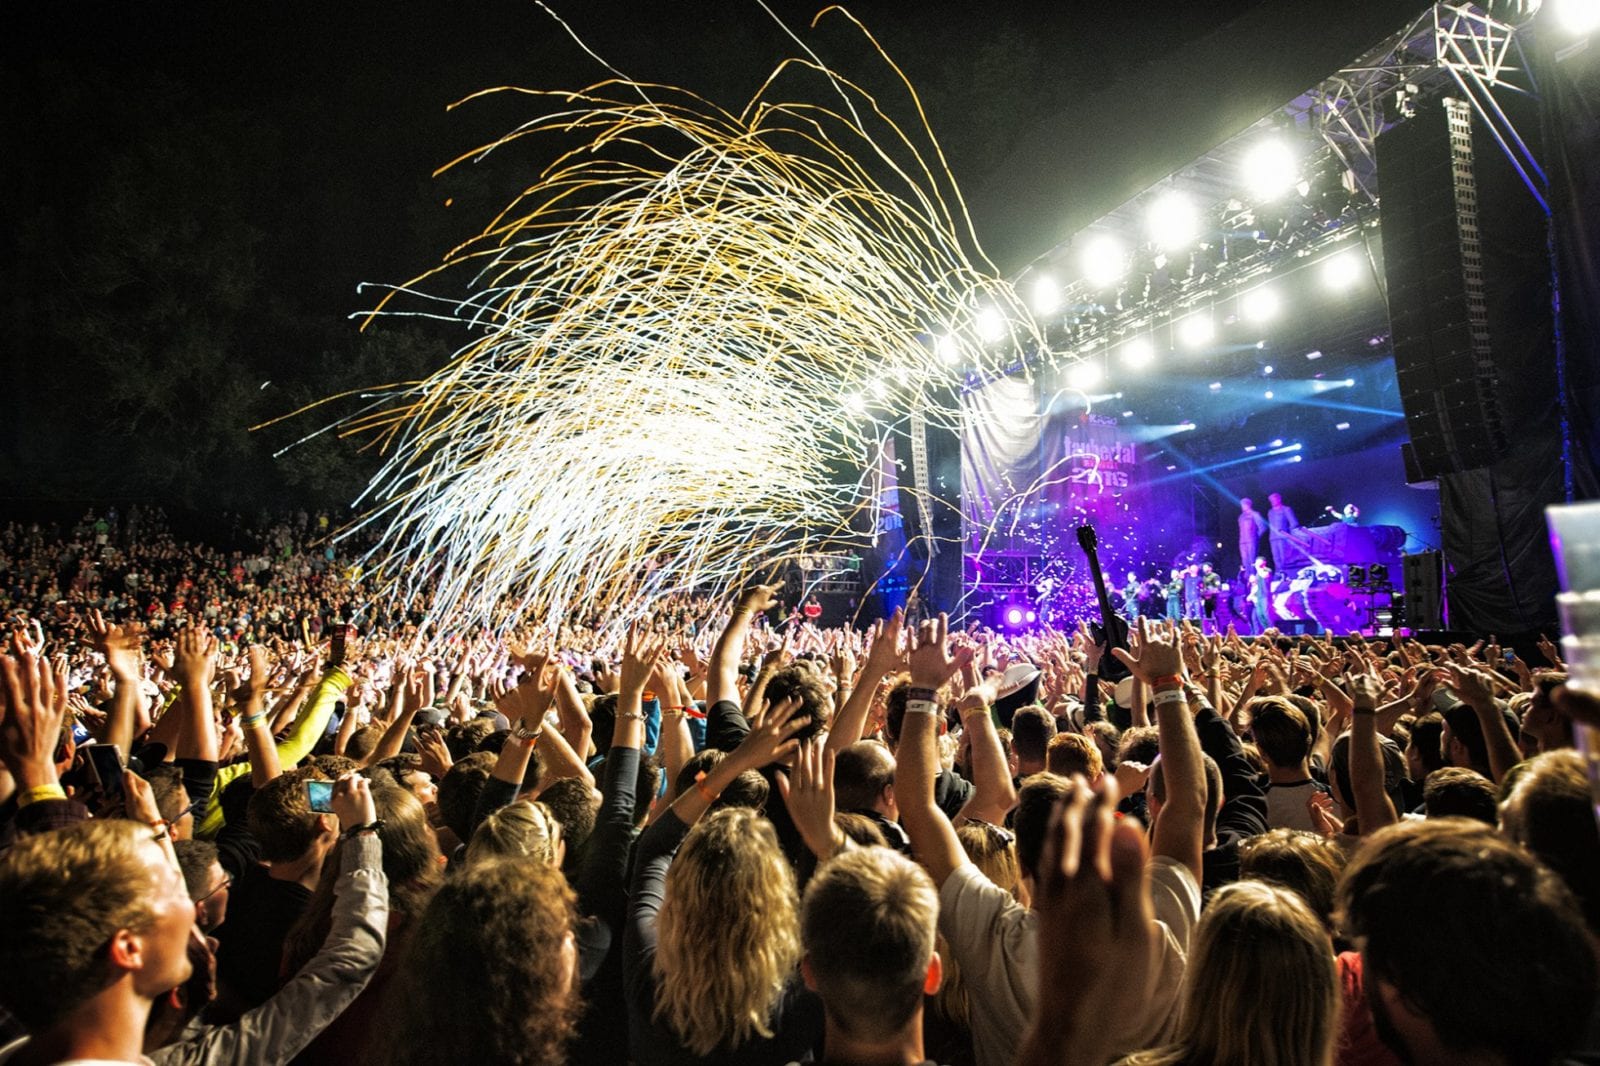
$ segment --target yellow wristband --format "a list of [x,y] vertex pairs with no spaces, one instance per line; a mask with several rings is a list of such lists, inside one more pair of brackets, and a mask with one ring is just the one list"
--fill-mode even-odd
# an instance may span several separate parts
[[34,803],[49,800],[65,800],[67,796],[61,785],[57,783],[43,785],[28,789],[20,794],[18,800],[19,809]]

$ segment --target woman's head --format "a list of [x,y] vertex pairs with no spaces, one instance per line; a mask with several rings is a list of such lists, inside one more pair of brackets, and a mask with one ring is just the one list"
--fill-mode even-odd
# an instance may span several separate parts
[[473,834],[466,851],[466,861],[469,867],[504,858],[528,858],[559,868],[564,850],[559,825],[542,804],[519,800],[499,809],[484,819]]
[[1014,835],[1009,829],[980,822],[968,822],[957,829],[957,836],[967,856],[989,880],[1015,897],[1019,896],[1022,880],[1016,852]]
[[1324,1066],[1331,1062],[1337,1028],[1339,988],[1331,941],[1320,920],[1294,891],[1261,882],[1243,881],[1219,889],[1209,900],[1190,955],[1178,1039],[1186,1063],[1239,1066]]
[[695,1054],[706,1055],[719,1046],[738,1046],[754,1036],[772,1036],[768,1023],[785,984],[793,974],[801,953],[796,884],[771,826],[762,815],[743,807],[711,812],[691,830],[667,871],[664,899],[657,920],[658,944],[654,965],[657,982],[656,1013]]
[[472,866],[449,879],[438,890],[419,921],[402,962],[401,974],[390,990],[394,1010],[388,1059],[397,1062],[475,1061],[535,1065],[565,1061],[565,1046],[572,1034],[579,1004],[575,992],[577,956],[573,933],[575,898],[560,871],[540,862],[509,860]]

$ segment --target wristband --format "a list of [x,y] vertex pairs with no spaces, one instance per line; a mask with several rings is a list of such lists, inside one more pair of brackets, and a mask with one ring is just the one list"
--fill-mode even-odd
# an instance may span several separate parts
[[708,773],[705,771],[701,771],[696,774],[694,781],[695,787],[708,804],[714,804],[720,794],[713,792],[704,784]]
[[938,714],[938,704],[930,699],[908,699],[906,705],[906,714],[933,715]]
[[353,827],[341,833],[339,839],[346,840],[365,833],[375,833],[383,828],[386,823],[381,819],[377,819],[371,822]]
[[1187,703],[1187,698],[1182,688],[1170,688],[1157,691],[1152,698],[1152,702],[1155,706],[1159,707],[1171,704]]
[[1182,676],[1177,674],[1154,677],[1150,682],[1152,688],[1168,685],[1180,685],[1184,682]]
[[240,724],[243,729],[252,729],[263,724],[265,720],[265,713],[243,715],[240,719]]
[[33,787],[19,794],[17,805],[19,809],[33,803],[51,800],[63,800],[67,799],[65,791],[59,783],[54,783]]
[[908,701],[925,701],[930,702],[936,700],[937,692],[934,688],[918,687],[914,686],[907,689],[907,697]]

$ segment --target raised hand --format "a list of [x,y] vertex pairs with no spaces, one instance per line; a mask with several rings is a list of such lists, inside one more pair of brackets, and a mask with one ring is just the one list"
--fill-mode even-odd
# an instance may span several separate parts
[[871,632],[871,643],[867,651],[866,666],[868,674],[882,677],[894,672],[905,664],[905,656],[900,646],[904,625],[904,611],[897,609],[889,618],[875,622]]
[[201,688],[208,687],[213,679],[217,663],[218,643],[213,634],[192,626],[178,633],[174,658],[174,670],[179,681],[187,687]]
[[820,860],[825,861],[845,845],[846,837],[834,822],[835,800],[833,781],[836,754],[826,748],[826,738],[819,735],[800,745],[792,774],[778,773],[776,777],[778,789],[794,824],[807,846]]
[[646,689],[652,676],[664,663],[667,649],[668,637],[655,631],[644,622],[636,622],[629,629],[626,635],[620,672],[620,690],[625,693],[641,694]]
[[951,655],[948,639],[948,618],[943,612],[935,619],[921,623],[912,643],[909,658],[912,686],[937,690],[958,673],[971,658],[970,650],[963,648]]
[[54,757],[67,709],[67,677],[53,668],[48,660],[30,650],[35,645],[20,636],[13,636],[13,655],[0,656],[0,671],[3,675],[6,707],[0,722],[0,758],[11,771],[21,789],[26,789],[55,784],[58,780]]
[[1150,630],[1147,619],[1140,617],[1139,622],[1140,643],[1137,655],[1120,648],[1113,649],[1112,653],[1130,669],[1134,676],[1148,684],[1153,684],[1156,679],[1180,675],[1183,668],[1182,656],[1177,641],[1165,632],[1157,633]]
[[749,587],[741,594],[734,609],[736,613],[759,614],[777,605],[777,594],[781,586],[774,584],[757,584]]
[[120,626],[107,624],[99,610],[89,610],[88,615],[88,626],[93,644],[106,658],[108,667],[116,680],[124,682],[135,682],[140,679],[142,666],[140,653],[144,626],[135,621]]
[[794,718],[801,705],[800,699],[791,697],[770,708],[760,726],[754,728],[728,757],[741,769],[760,769],[784,759],[798,748],[798,742],[792,738],[809,722],[808,718]]
[[330,806],[339,820],[341,830],[347,830],[361,826],[369,825],[377,820],[375,803],[371,794],[369,781],[359,773],[351,772],[340,776],[335,783],[332,792]]

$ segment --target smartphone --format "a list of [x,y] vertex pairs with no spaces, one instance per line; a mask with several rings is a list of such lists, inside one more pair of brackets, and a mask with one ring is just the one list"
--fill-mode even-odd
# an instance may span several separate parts
[[99,784],[100,790],[109,802],[120,804],[125,800],[123,773],[124,765],[120,750],[115,744],[96,744],[88,745],[85,750],[91,768]]
[[334,783],[330,781],[307,781],[306,788],[308,803],[311,811],[315,813],[334,813],[331,805]]
[[345,660],[349,626],[341,622],[333,628],[331,636],[330,658],[334,664],[342,664]]

